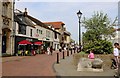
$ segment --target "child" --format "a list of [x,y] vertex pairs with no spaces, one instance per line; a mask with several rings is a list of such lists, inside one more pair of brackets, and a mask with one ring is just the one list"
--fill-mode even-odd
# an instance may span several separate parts
[[94,59],[94,55],[93,50],[91,50],[89,55],[88,56],[89,59]]

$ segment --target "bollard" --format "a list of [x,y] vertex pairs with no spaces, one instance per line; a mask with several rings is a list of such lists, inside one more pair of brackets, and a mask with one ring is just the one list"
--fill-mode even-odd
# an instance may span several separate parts
[[69,56],[69,50],[67,50],[67,56]]
[[77,53],[79,53],[79,47],[77,50]]
[[59,53],[57,53],[57,64],[59,64]]
[[71,56],[72,54],[72,48],[71,50]]
[[74,48],[74,52],[75,54],[75,50]]
[[63,50],[63,59],[65,59],[64,52]]

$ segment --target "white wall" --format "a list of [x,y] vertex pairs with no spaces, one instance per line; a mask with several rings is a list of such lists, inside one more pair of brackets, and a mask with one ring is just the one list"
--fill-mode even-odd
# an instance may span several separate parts
[[[27,37],[36,38],[35,36],[36,30],[35,32],[35,28],[28,26],[26,28],[26,33]],[[31,37],[31,32],[30,31],[32,28],[32,35]]]
[[59,39],[59,34],[57,32],[57,39],[55,39],[55,34],[54,36],[55,33],[53,31],[53,37],[54,39],[53,44],[53,48],[56,50],[58,50],[60,46]]
[[[46,36],[46,32],[45,28],[44,28],[40,26],[34,26],[36,27],[35,32],[35,37],[39,39],[37,40],[43,40]],[[37,34],[37,29],[40,30],[42,30],[42,34],[39,33],[39,30]]]
[[[18,28],[19,26],[17,22],[16,23],[16,28],[15,32],[17,36],[29,37],[32,38],[36,38],[35,35],[36,32],[35,28],[28,26],[26,28],[26,35],[20,34],[18,34]],[[33,32],[32,33],[32,37],[30,35],[30,30],[31,28]]]

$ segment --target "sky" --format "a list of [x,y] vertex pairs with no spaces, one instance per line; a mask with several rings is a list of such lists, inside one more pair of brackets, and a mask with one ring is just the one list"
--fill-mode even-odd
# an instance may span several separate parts
[[[81,20],[84,18],[82,17],[90,18],[94,13],[95,12],[100,12],[100,11],[104,13],[107,13],[109,18],[110,18],[112,22],[114,20],[117,15],[118,17],[118,3],[117,1],[113,1],[109,0],[109,2],[106,0],[108,2],[101,1],[103,2],[97,2],[93,1],[89,2],[85,1],[87,2],[78,2],[77,0],[73,2],[66,1],[65,3],[64,1],[58,2],[54,2],[54,0],[50,1],[52,2],[37,1],[33,0],[35,1],[30,1],[30,0],[25,2],[18,0],[17,0],[15,4],[15,8],[20,10],[23,11],[24,11],[24,8],[27,8],[28,12],[28,14],[38,19],[43,22],[50,22],[57,21],[61,21],[66,24],[65,25],[67,29],[71,34],[72,39],[75,39],[73,40],[78,41],[78,18],[76,13],[80,10],[82,12],[82,16]],[[85,28],[83,27],[81,27],[81,32],[85,32]]]

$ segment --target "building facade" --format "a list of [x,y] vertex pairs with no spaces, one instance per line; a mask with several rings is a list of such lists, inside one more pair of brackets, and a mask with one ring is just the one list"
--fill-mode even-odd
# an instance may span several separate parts
[[64,33],[64,40],[65,46],[66,48],[70,46],[71,41],[71,37],[69,36],[71,36],[70,32],[69,32],[65,30]]
[[60,33],[59,40],[60,38],[60,45],[62,49],[65,47],[67,47],[70,43],[70,36],[71,34],[66,30],[65,25],[63,22],[59,21],[57,22],[44,22],[45,24],[50,25],[58,32]]
[[13,20],[13,1],[11,0],[0,0],[0,52],[1,50],[2,54],[7,53],[8,54],[12,54],[12,34]]
[[[45,49],[43,50],[47,50],[48,45],[49,46],[54,46],[52,47],[56,50],[59,49],[59,35],[60,33],[56,31],[50,26],[47,25],[43,23],[39,20],[29,15],[28,15],[27,11],[26,7],[24,12],[19,11],[15,12],[15,45],[14,49],[15,47],[15,51],[14,55],[15,54],[19,51],[19,45],[18,43],[23,40],[27,40],[31,42],[33,45],[35,41],[36,42],[40,42],[44,45],[41,46]],[[32,45],[27,46],[30,48],[31,48]],[[25,48],[25,49],[29,50],[26,48]]]

